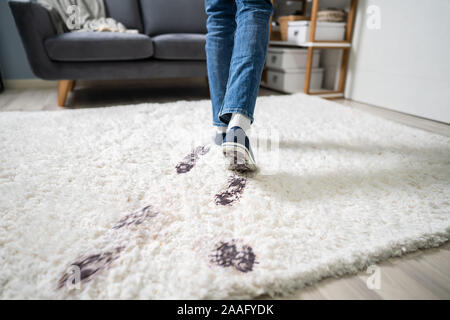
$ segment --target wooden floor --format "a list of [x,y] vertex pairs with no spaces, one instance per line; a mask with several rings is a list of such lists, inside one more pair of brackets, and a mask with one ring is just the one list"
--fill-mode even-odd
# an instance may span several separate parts
[[[299,290],[294,294],[282,298],[289,299],[450,299],[450,242],[438,248],[418,251],[400,258],[393,258],[375,266],[380,282],[379,288],[369,289],[367,283],[368,277],[375,277],[366,271],[358,274],[337,279],[333,278],[325,279],[314,285]],[[77,83],[75,91],[68,96],[68,108],[89,108],[151,102],[167,102],[181,100],[196,100],[209,98],[208,90],[204,79],[177,79],[173,80],[112,82],[114,81]],[[56,86],[48,88],[24,88],[8,89],[0,95],[0,111],[22,111],[61,110],[56,104]],[[351,108],[356,108],[387,119],[443,135],[450,136],[450,129],[449,125],[420,118],[344,99],[333,100]],[[279,95],[280,93],[261,88],[260,95]]]

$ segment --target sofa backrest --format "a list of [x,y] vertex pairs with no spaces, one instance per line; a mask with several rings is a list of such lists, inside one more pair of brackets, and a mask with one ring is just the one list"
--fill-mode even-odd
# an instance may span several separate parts
[[204,0],[140,0],[141,14],[144,27],[144,33],[151,36],[160,34],[173,33],[206,33],[206,19],[207,17],[205,11]]
[[139,0],[105,0],[105,3],[107,16],[111,17],[125,25],[129,29],[137,29],[141,34],[144,30],[140,12],[140,5]]

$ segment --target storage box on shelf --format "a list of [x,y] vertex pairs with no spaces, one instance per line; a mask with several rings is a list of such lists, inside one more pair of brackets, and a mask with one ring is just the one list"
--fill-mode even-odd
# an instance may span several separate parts
[[[288,93],[303,92],[306,70],[308,50],[303,48],[293,48],[271,47],[268,51],[266,63],[267,71],[265,85],[270,88]],[[316,50],[313,57],[313,72],[311,78],[311,89],[320,89],[322,84],[324,70],[319,68],[320,58],[320,51]]]
[[305,16],[297,15],[291,15],[287,16],[282,16],[278,18],[281,34],[281,40],[283,41],[287,41],[288,39],[288,33],[289,23],[297,21],[300,21],[309,20],[309,17]]
[[[273,89],[281,91],[287,93],[293,93],[302,92],[304,88],[306,69],[305,68],[301,69],[283,69],[285,70],[269,69],[267,71],[267,79],[266,86]],[[312,70],[311,77],[310,88],[313,90],[320,90],[322,86],[324,69],[320,68],[315,68]]]
[[[343,41],[345,38],[345,32],[346,22],[317,22],[315,34],[315,41]],[[299,45],[303,45],[309,42],[310,30],[311,21],[294,21],[288,23],[288,42],[295,43]]]
[[[283,69],[291,69],[306,68],[307,60],[308,50],[303,48],[294,48],[274,47],[270,47],[267,54],[266,65],[268,68]],[[315,68],[319,67],[320,51],[317,49],[314,53],[312,66]]]

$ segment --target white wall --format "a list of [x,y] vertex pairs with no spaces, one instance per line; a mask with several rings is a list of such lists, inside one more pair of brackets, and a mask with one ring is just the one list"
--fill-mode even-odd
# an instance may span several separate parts
[[[371,104],[444,122],[450,123],[450,0],[359,0],[355,30],[346,86],[346,97],[354,100]],[[380,8],[381,28],[378,30],[367,28],[367,22],[370,16],[365,11],[369,5],[375,5]]]

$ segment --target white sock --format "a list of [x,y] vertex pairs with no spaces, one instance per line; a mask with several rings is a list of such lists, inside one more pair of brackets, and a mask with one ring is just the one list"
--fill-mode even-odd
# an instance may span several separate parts
[[240,127],[241,128],[246,132],[249,130],[250,130],[251,124],[251,120],[245,116],[241,114],[237,113],[232,113],[232,116],[230,121],[228,125],[228,128],[232,128],[236,126]]
[[215,126],[216,132],[217,133],[226,133],[227,127],[219,126]]

